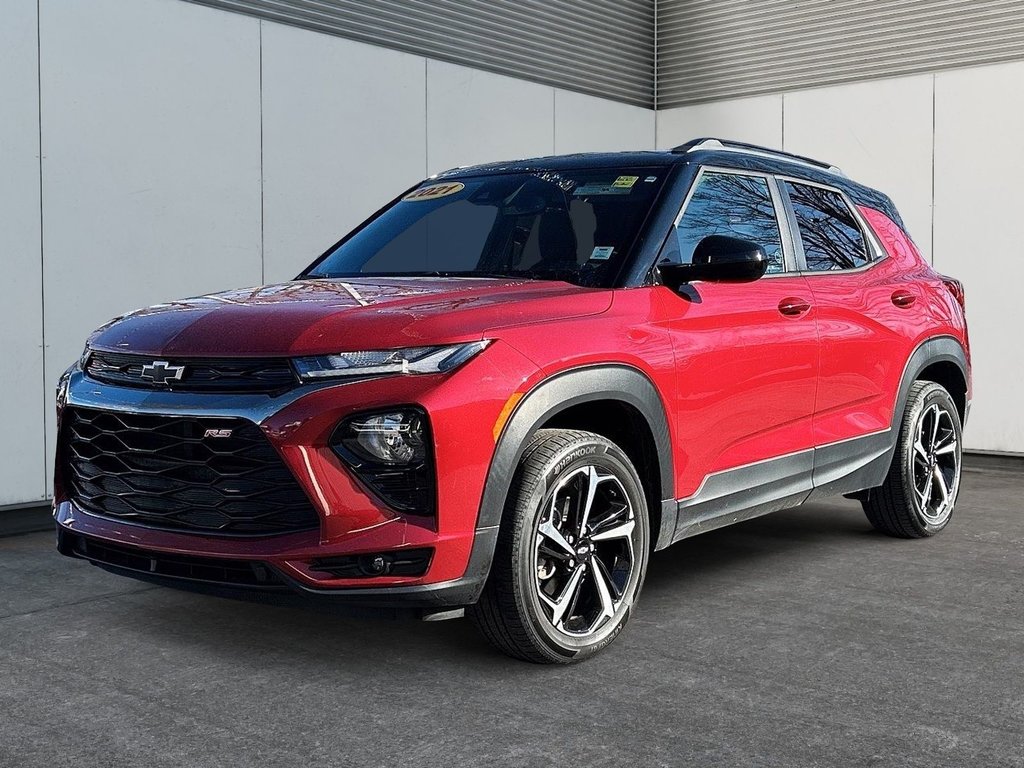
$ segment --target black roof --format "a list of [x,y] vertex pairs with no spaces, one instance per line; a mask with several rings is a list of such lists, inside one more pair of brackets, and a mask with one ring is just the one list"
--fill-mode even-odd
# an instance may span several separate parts
[[625,152],[581,153],[540,157],[491,163],[450,169],[437,175],[442,178],[513,172],[545,170],[560,170],[628,166],[651,167],[662,167],[679,163],[683,159],[669,151],[627,151]]
[[903,228],[903,223],[891,200],[883,193],[854,181],[827,163],[765,147],[722,139],[698,138],[669,150],[569,154],[508,161],[456,168],[438,174],[438,178],[454,178],[501,173],[627,166],[634,167],[663,167],[685,164],[707,165],[785,175],[817,182],[841,189],[858,205],[865,205],[881,211]]

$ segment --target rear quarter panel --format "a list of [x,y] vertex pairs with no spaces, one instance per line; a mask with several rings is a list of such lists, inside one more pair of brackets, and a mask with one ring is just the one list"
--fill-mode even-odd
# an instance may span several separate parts
[[[887,429],[893,426],[897,397],[906,366],[915,349],[930,337],[951,336],[967,349],[966,325],[961,310],[942,282],[941,276],[926,262],[905,232],[885,214],[862,205],[859,210],[878,238],[888,257],[874,266],[860,272],[836,274],[823,273],[809,277],[817,306],[821,343],[821,368],[815,418],[815,441],[821,445]],[[912,293],[916,299],[910,308],[896,307],[891,298],[896,291]]]

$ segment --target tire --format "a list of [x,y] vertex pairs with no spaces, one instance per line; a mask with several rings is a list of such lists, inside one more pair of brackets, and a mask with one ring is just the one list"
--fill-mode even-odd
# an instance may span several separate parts
[[522,456],[507,499],[491,570],[481,598],[467,613],[490,644],[512,657],[536,663],[570,663],[592,656],[613,641],[626,624],[642,586],[648,560],[650,529],[646,499],[638,476],[626,453],[604,437],[579,430],[539,430]]
[[876,530],[899,538],[920,538],[934,535],[947,526],[952,516],[960,485],[962,453],[962,427],[957,409],[948,392],[938,384],[926,381],[917,381],[911,387],[900,428],[896,450],[885,481],[880,487],[871,489],[863,505],[866,516]]

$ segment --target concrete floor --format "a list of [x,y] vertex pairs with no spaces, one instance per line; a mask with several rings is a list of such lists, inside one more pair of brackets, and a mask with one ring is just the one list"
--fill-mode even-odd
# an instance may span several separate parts
[[957,515],[947,532],[927,541],[897,541],[871,532],[856,502],[818,503],[692,539],[654,557],[639,610],[623,635],[603,655],[573,668],[545,668],[512,661],[491,651],[464,621],[430,624],[354,621],[297,610],[251,605],[143,585],[55,555],[48,533],[0,539],[0,766],[36,766],[409,766],[502,765],[613,766],[1024,766],[1024,476],[1018,472],[967,472]]

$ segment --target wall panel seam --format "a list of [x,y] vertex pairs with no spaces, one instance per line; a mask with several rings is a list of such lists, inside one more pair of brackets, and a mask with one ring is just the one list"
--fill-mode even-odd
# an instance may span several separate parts
[[38,153],[39,175],[39,260],[40,282],[40,307],[39,311],[41,338],[40,343],[41,382],[43,394],[42,401],[43,446],[42,453],[42,478],[40,498],[47,499],[47,466],[49,453],[47,444],[48,424],[52,416],[48,406],[47,395],[48,389],[47,382],[46,327],[45,272],[43,180],[42,99],[41,23],[41,0],[36,0],[37,85]]
[[263,90],[264,86],[263,79],[263,20],[258,20],[259,38],[259,89],[260,155],[260,236],[261,284],[266,283],[266,258],[265,235],[265,179],[264,156],[264,128],[263,101],[264,95]]

